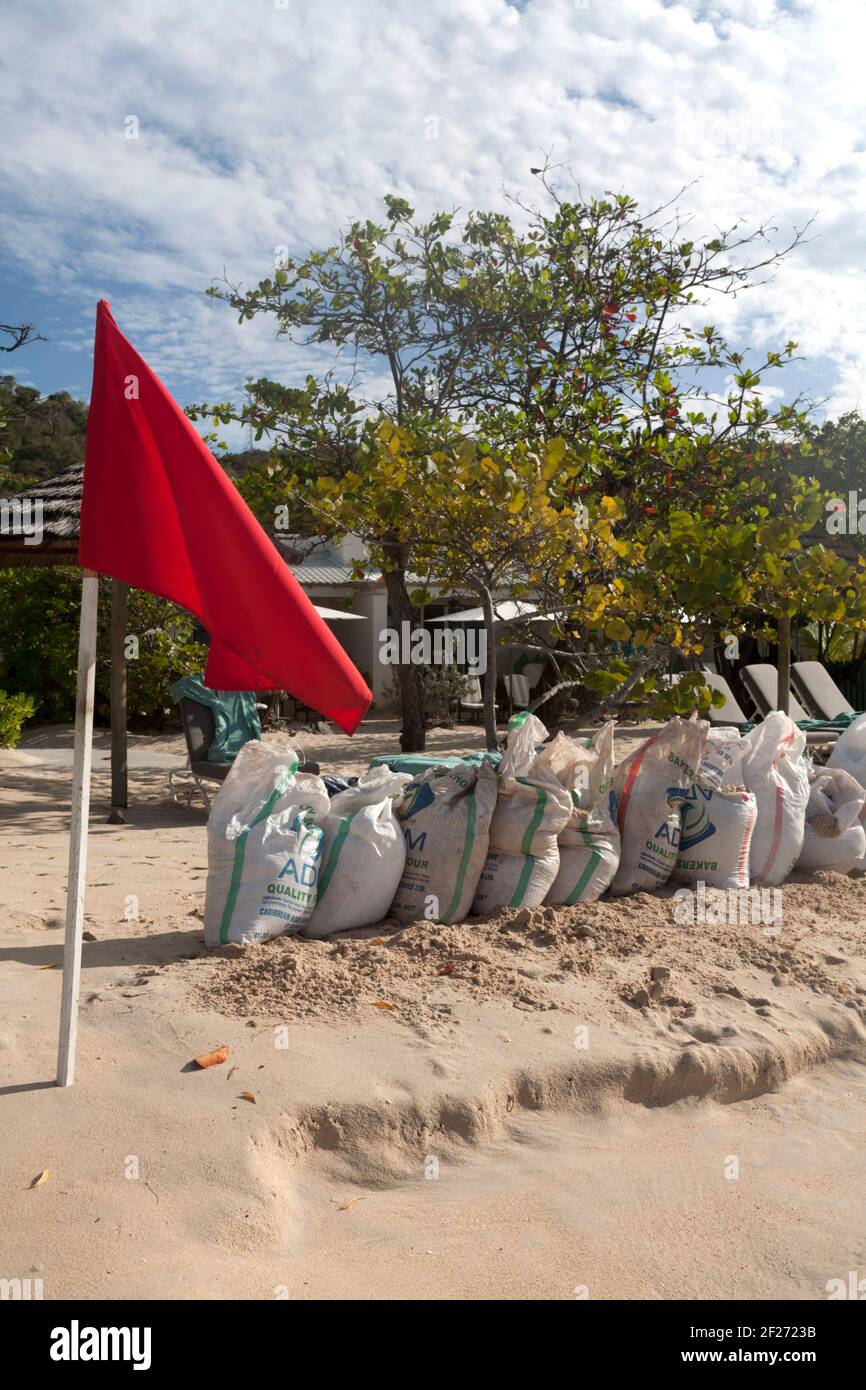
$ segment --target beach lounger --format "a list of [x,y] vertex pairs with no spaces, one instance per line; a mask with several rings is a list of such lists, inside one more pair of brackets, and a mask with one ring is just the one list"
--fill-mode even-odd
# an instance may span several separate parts
[[[762,716],[778,708],[778,673],[775,667],[768,663],[744,666],[740,674],[748,692]],[[810,722],[810,716],[800,704],[792,691],[789,697],[789,714],[794,723]]]
[[712,727],[741,727],[748,726],[750,722],[737,701],[726,678],[704,667],[702,673],[707,685],[723,694],[725,701],[723,705],[709,710],[706,716]]
[[208,759],[208,752],[214,740],[215,732],[215,719],[212,710],[195,700],[185,697],[178,701],[188,756],[188,767],[180,771],[172,770],[169,774],[169,781],[172,797],[176,802],[185,798],[187,805],[191,804],[193,790],[197,790],[203,797],[206,808],[210,811],[211,802],[205,781],[222,783],[232,766],[231,762],[213,762]]
[[[188,767],[169,772],[169,782],[172,798],[177,802],[183,800],[190,806],[195,791],[200,792],[209,813],[211,806],[211,798],[206,783],[222,783],[233,765],[232,761],[215,762],[209,759],[208,754],[215,738],[216,722],[213,709],[185,695],[178,700],[188,757]],[[318,763],[305,761],[300,751],[301,765],[305,772],[318,774],[320,770]],[[211,793],[219,789],[212,785]],[[256,709],[267,707],[257,704]]]
[[844,695],[823,664],[817,661],[792,662],[792,683],[798,695],[809,708],[814,717],[826,720],[835,720],[840,716],[852,716],[857,713]]
[[503,683],[509,700],[509,714],[513,713],[515,709],[527,709],[530,703],[530,686],[528,677],[524,674],[513,674],[503,676]]
[[[476,676],[469,676],[465,678],[464,693],[457,701],[457,717],[458,723],[462,722],[462,714],[464,710],[468,711],[471,717],[477,717],[483,720],[484,706],[483,697],[480,679]],[[497,704],[494,710],[498,710]]]
[[[762,717],[778,707],[778,673],[775,667],[767,663],[744,666],[740,672],[744,685]],[[830,746],[837,741],[842,727],[827,721],[812,720],[791,691],[789,695],[789,716],[806,735],[809,747]]]

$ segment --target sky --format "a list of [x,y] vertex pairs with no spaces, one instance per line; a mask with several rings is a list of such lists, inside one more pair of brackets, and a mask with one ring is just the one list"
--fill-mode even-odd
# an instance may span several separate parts
[[627,192],[649,206],[678,196],[696,237],[735,223],[771,226],[770,243],[781,244],[814,217],[809,237],[769,283],[713,307],[706,317],[756,354],[795,338],[803,359],[785,375],[789,397],[800,390],[824,401],[819,415],[866,407],[866,82],[862,76],[866,11],[861,0],[425,0],[75,0],[3,0],[0,10],[0,105],[4,150],[0,179],[0,322],[33,321],[47,340],[3,357],[0,368],[41,389],[89,397],[95,304],[105,296],[119,325],[182,404],[240,398],[246,374],[291,382],[332,365],[328,352],[276,339],[265,318],[239,326],[231,309],[203,295],[215,278],[254,284],[271,272],[276,257],[334,243],[339,229],[357,217],[379,217],[385,192],[405,196],[422,215],[440,209],[507,208],[508,193],[531,197],[537,189],[529,170],[549,154],[586,193]]

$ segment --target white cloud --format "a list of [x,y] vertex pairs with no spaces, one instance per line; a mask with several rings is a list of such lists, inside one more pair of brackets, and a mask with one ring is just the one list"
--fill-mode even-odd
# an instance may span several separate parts
[[[715,318],[759,349],[793,336],[809,359],[817,393],[834,390],[834,410],[857,400],[866,358],[864,143],[866,88],[860,70],[865,22],[859,0],[823,4],[752,0],[444,0],[424,8],[408,0],[287,0],[209,0],[178,6],[174,0],[56,3],[4,0],[6,71],[0,92],[6,138],[0,240],[20,280],[55,298],[65,318],[52,350],[76,353],[89,347],[94,301],[102,293],[113,300],[118,321],[182,399],[236,394],[245,372],[298,377],[326,361],[322,353],[274,342],[265,323],[237,326],[230,311],[199,293],[225,267],[232,279],[259,279],[272,263],[275,246],[327,244],[350,217],[376,215],[385,190],[406,194],[419,208],[502,205],[504,190],[532,190],[528,169],[547,148],[572,167],[584,190],[625,189],[649,204],[667,199],[685,185],[697,232],[734,221],[771,222],[782,239],[817,211],[819,236],[786,264],[771,285],[712,308]],[[128,116],[138,117],[139,139],[124,137]],[[80,379],[80,357],[69,368]]]

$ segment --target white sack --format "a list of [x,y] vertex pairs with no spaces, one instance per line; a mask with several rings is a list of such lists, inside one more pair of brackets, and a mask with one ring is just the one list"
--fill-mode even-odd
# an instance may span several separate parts
[[840,735],[831,752],[826,767],[844,770],[856,779],[860,785],[866,788],[866,714],[862,714],[851,723]]
[[702,757],[708,729],[707,721],[674,717],[615,769],[613,780],[618,826],[621,838],[620,864],[610,888],[612,895],[655,890],[668,880],[676,862],[680,831],[680,816],[676,802],[677,794],[692,787]]
[[844,873],[862,865],[866,854],[866,832],[860,820],[866,804],[866,791],[854,777],[841,768],[827,767],[812,769],[809,798],[806,809],[805,830],[803,845],[796,867],[807,872],[821,869]]
[[571,792],[572,808],[570,819],[558,836],[559,866],[556,878],[545,899],[546,905],[571,905],[578,902],[596,901],[609,886],[617,870],[620,854],[620,838],[611,809],[611,782],[614,764],[614,724],[609,720],[584,746],[559,733],[540,756]]
[[297,775],[298,758],[295,750],[253,740],[242,746],[216,797],[208,824],[208,866],[204,926],[207,945],[247,944],[298,931],[311,916],[315,903],[323,833],[317,822],[327,812],[329,801],[325,785],[318,776]]
[[757,817],[757,802],[754,794],[744,789],[722,790],[697,782],[679,796],[681,827],[674,877],[685,883],[705,882],[707,886],[725,890],[749,888],[750,848]]
[[429,920],[451,923],[463,921],[469,912],[488,850],[490,824],[496,803],[497,783],[494,767],[487,761],[477,765],[462,762],[453,768],[430,768],[409,785],[397,811],[406,846],[405,867],[388,915],[404,923],[430,916]]
[[558,835],[570,818],[572,806],[570,793],[535,749],[547,736],[547,729],[534,715],[528,715],[510,730],[499,770],[499,793],[490,829],[490,849],[478,885],[472,912],[477,914],[489,912],[499,907],[535,907],[540,905],[554,882],[559,866]]
[[386,917],[404,870],[406,854],[405,839],[394,809],[394,798],[400,799],[412,776],[404,773],[395,773],[386,767],[377,767],[364,774],[357,784],[333,796],[324,823],[324,846],[315,908],[303,931],[305,937],[318,939],[339,931],[370,925]]
[[744,737],[745,750],[742,762],[743,779],[747,789],[753,792],[757,801],[757,820],[750,848],[750,873],[752,881],[771,886],[781,884],[797,862],[803,845],[806,807],[809,795],[808,765],[804,755],[806,737],[786,714],[775,710]]
[[734,785],[738,787],[742,785],[742,759],[746,749],[745,741],[737,729],[709,728],[697,778],[706,786],[716,788]]

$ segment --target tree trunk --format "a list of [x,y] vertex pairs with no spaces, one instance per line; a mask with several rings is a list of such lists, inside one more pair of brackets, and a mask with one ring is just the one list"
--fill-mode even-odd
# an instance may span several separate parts
[[497,746],[496,714],[497,655],[494,606],[489,588],[477,580],[472,584],[480,595],[484,619],[487,648],[487,667],[484,679],[484,721],[487,750],[495,750]]
[[791,621],[789,617],[783,616],[778,618],[777,635],[777,667],[778,671],[777,682],[777,708],[784,713],[789,713],[790,703],[791,638]]
[[[424,751],[426,741],[424,720],[423,693],[420,668],[410,663],[400,663],[397,672],[400,694],[402,722],[400,745],[403,753]],[[401,624],[405,621],[411,624],[413,620],[413,612],[405,582],[405,568],[403,564],[383,573],[388,596],[391,622],[396,626],[398,633],[403,631]]]

